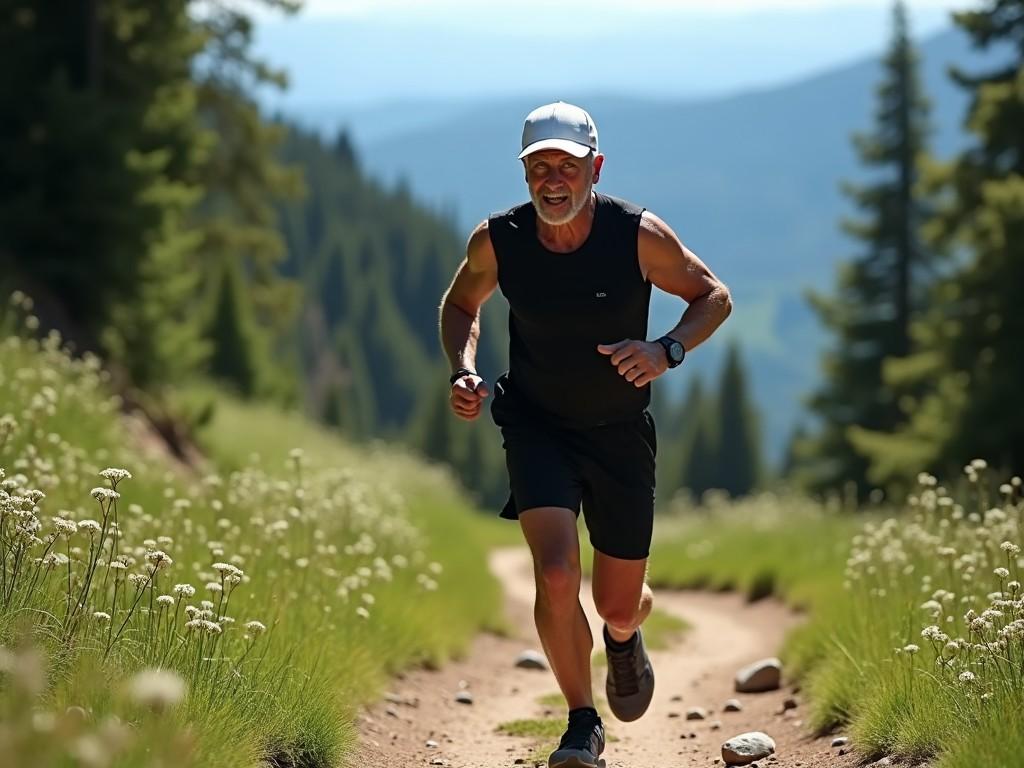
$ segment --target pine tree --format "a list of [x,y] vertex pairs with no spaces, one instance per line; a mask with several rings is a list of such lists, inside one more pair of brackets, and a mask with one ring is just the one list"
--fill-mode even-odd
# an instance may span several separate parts
[[707,418],[699,418],[697,424],[693,439],[688,452],[684,473],[685,479],[685,486],[698,501],[706,491],[716,487],[718,473],[717,468],[718,453],[717,448],[717,441]]
[[824,385],[809,401],[810,408],[822,418],[821,430],[796,450],[803,459],[801,473],[818,492],[854,481],[866,493],[868,460],[851,443],[852,428],[889,431],[903,419],[897,402],[881,376],[886,359],[905,357],[910,351],[910,322],[923,305],[920,272],[927,258],[917,235],[923,216],[922,205],[915,196],[914,187],[926,141],[928,108],[918,81],[917,58],[908,35],[904,3],[895,2],[892,44],[884,62],[885,76],[878,89],[874,132],[853,137],[862,163],[880,172],[880,179],[862,187],[846,183],[843,189],[863,213],[864,219],[843,221],[843,230],[864,244],[864,254],[841,267],[835,296],[811,295],[811,303],[835,338],[834,347],[823,356]]
[[229,385],[244,397],[251,397],[257,389],[257,371],[252,356],[252,346],[242,308],[239,301],[240,281],[230,263],[223,270],[217,292],[213,315],[207,333],[212,345],[209,371],[212,376]]
[[760,446],[755,414],[747,391],[746,374],[743,367],[738,343],[733,342],[729,347],[722,374],[717,405],[719,435],[715,465],[717,480],[715,486],[724,490],[734,497],[742,496],[751,492],[758,483],[761,469]]
[[974,95],[966,123],[976,141],[949,165],[938,167],[934,177],[938,210],[928,229],[935,243],[957,259],[953,273],[939,282],[932,294],[932,309],[914,329],[921,352],[887,371],[887,381],[904,392],[909,423],[892,434],[864,429],[854,434],[855,444],[870,457],[873,481],[905,487],[920,469],[946,474],[977,457],[1010,471],[1024,467],[1024,408],[1020,408],[1020,387],[1024,377],[1024,360],[1019,349],[1024,333],[1024,315],[1019,308],[1020,289],[1024,282],[1024,84],[1024,0],[987,1],[981,10],[954,14],[955,21],[981,47],[1004,42],[1013,43],[1014,57],[996,70],[974,75],[954,70],[954,78]]

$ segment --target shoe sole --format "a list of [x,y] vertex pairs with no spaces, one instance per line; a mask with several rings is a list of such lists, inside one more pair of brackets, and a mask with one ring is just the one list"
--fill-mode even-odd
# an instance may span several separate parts
[[595,762],[590,762],[578,757],[573,756],[557,762],[548,762],[548,768],[605,768],[605,763],[603,759],[599,759]]

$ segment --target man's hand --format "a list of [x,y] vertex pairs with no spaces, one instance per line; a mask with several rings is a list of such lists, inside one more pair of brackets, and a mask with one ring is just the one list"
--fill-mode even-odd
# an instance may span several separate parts
[[617,367],[619,374],[639,388],[654,380],[668,369],[668,363],[664,349],[659,343],[626,339],[617,343],[597,345],[597,350],[602,354],[610,356],[611,364]]
[[456,380],[451,389],[450,403],[453,411],[458,417],[468,421],[474,420],[479,416],[483,401],[489,394],[489,389],[487,384],[480,376],[472,374],[466,374]]

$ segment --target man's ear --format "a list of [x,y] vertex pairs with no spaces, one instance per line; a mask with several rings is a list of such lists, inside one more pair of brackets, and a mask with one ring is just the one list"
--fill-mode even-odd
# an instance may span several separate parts
[[598,183],[604,160],[604,154],[596,154],[593,163],[593,182],[594,184]]

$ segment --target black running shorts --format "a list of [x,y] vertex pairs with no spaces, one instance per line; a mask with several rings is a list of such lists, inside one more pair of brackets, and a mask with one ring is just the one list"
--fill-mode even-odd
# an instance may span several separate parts
[[596,550],[613,557],[632,560],[648,558],[652,534],[655,491],[656,432],[652,416],[646,409],[631,421],[588,427],[571,427],[558,423],[523,399],[505,374],[495,382],[490,414],[502,433],[510,484],[510,497],[499,516],[515,520],[524,510],[550,506],[567,508],[579,515],[581,504],[592,545]]

